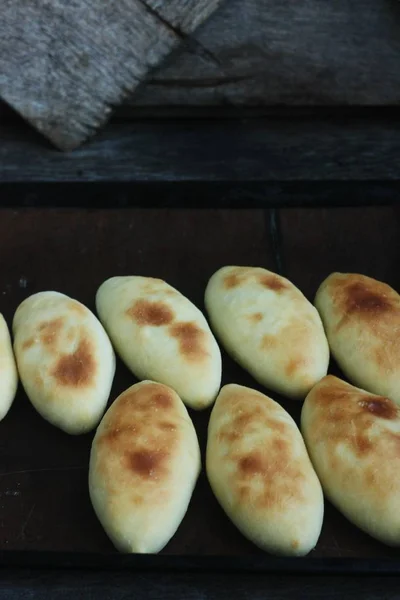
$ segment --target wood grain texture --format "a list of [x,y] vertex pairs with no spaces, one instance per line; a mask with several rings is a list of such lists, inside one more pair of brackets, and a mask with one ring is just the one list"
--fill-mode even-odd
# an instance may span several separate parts
[[196,39],[214,57],[213,61],[205,60],[203,56],[183,49],[128,101],[135,106],[186,105],[244,105],[248,106],[273,105],[400,105],[400,3],[396,0],[332,0],[328,3],[317,0],[283,0],[277,4],[274,0],[229,0],[196,33]]
[[400,173],[400,121],[361,119],[315,119],[308,120],[260,119],[249,121],[202,121],[141,122],[130,124],[111,125],[94,140],[70,155],[63,155],[40,143],[39,137],[11,126],[0,128],[0,181],[7,182],[97,181],[130,182],[214,182],[319,181],[374,180],[397,181]]
[[159,0],[58,0],[53,2],[37,0],[3,0],[1,8],[0,35],[0,96],[58,147],[64,150],[75,148],[107,120],[113,107],[137,87],[156,66],[180,43],[189,39],[189,34],[219,5],[219,0],[170,0],[166,2]]

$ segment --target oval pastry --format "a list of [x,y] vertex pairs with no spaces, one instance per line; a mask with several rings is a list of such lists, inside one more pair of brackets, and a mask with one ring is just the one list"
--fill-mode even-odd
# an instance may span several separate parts
[[395,546],[400,546],[400,478],[400,410],[393,401],[361,390],[333,376],[327,376],[313,388],[307,397],[302,409],[301,426],[309,453],[326,495],[343,514],[358,527],[384,543]]
[[18,374],[14,356],[10,334],[3,315],[0,312],[0,421],[4,418],[8,412],[11,406],[16,394],[18,383]]
[[274,554],[299,556],[307,554],[316,545],[322,526],[324,505],[322,490],[307,453],[301,434],[292,418],[279,404],[257,391],[238,385],[230,384],[222,388],[214,406],[209,423],[206,462],[208,479],[216,497],[228,516],[243,534],[261,548]]
[[315,297],[315,304],[321,315],[332,353],[341,369],[351,382],[363,389],[389,397],[400,405],[400,295],[386,284],[366,276],[357,274],[332,273],[320,286]]
[[110,336],[116,350],[131,371],[140,379],[149,379],[161,382],[173,388],[187,405],[195,409],[204,409],[214,401],[220,387],[221,375],[221,356],[219,348],[206,320],[201,311],[179,292],[162,280],[136,276],[110,278],[102,284],[97,292],[96,303],[98,314]]
[[155,382],[145,381],[134,385],[119,396],[105,414],[98,428],[92,445],[89,473],[89,488],[91,500],[95,511],[106,532],[118,550],[128,553],[156,553],[164,547],[176,531],[185,514],[200,471],[200,452],[195,429],[184,405],[178,396],[171,388]]
[[109,339],[101,324],[91,311],[82,304],[61,293],[49,291],[35,294],[23,301],[15,313],[13,323],[14,347],[18,368],[23,386],[34,407],[49,422],[70,434],[82,434],[94,428],[100,420],[107,403],[115,371],[115,356]]
[[329,349],[321,320],[316,309],[292,283],[286,279],[262,268],[228,266],[219,270],[210,278],[205,294],[205,303],[213,329],[225,348],[238,363],[252,374],[259,383],[275,391],[292,398],[303,399],[315,383],[326,375],[329,361]]

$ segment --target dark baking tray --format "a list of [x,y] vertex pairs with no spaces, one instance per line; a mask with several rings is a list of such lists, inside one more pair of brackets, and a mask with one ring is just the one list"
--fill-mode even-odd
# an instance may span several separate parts
[[[311,300],[321,280],[333,270],[359,271],[384,280],[400,289],[398,230],[399,212],[392,196],[379,207],[287,209],[242,208],[247,202],[226,201],[223,209],[182,208],[182,191],[171,201],[171,186],[157,187],[157,199],[152,188],[142,188],[137,197],[147,198],[149,204],[161,205],[164,192],[167,204],[181,204],[180,208],[131,208],[135,197],[135,185],[108,187],[109,207],[104,209],[104,191],[93,193],[91,186],[68,185],[36,186],[34,192],[17,185],[7,197],[2,187],[3,207],[0,211],[0,308],[9,323],[17,306],[25,297],[40,290],[55,289],[78,299],[94,310],[94,295],[99,284],[108,277],[118,274],[140,274],[165,278],[202,308],[206,281],[216,269],[225,264],[255,264],[279,271],[290,278]],[[327,502],[323,531],[316,549],[305,559],[274,558],[262,552],[244,538],[229,521],[214,499],[203,470],[188,511],[176,535],[162,552],[155,556],[127,556],[116,553],[91,509],[87,486],[88,457],[93,434],[73,438],[51,426],[38,415],[20,389],[9,415],[0,424],[0,564],[4,567],[52,569],[190,571],[219,572],[305,573],[400,574],[400,552],[380,544],[354,527]],[[223,353],[223,383],[235,382],[261,389],[252,378]],[[110,400],[137,380],[119,360]],[[192,414],[204,455],[209,411]],[[272,393],[298,421],[302,404],[280,398]],[[339,204],[357,204],[358,194],[348,194]],[[89,197],[99,199],[90,209],[87,205]],[[80,208],[53,207],[76,203]],[[310,185],[310,197],[316,194]]]

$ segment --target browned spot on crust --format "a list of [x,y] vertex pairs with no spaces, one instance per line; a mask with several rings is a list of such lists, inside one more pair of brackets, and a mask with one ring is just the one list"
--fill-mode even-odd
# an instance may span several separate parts
[[163,409],[166,411],[172,407],[174,402],[174,393],[166,387],[155,383],[149,383],[142,387],[126,391],[119,400],[120,413],[125,409],[133,412],[148,413],[153,413],[154,409],[157,408]]
[[340,384],[337,384],[337,378],[329,375],[325,377],[326,385],[322,385],[322,384],[318,386],[318,403],[341,403],[344,401],[346,402],[348,397],[351,390],[346,387],[344,387]]
[[249,486],[245,485],[241,485],[238,489],[238,494],[240,501],[244,503],[248,498],[251,492],[251,488]]
[[283,452],[287,450],[287,443],[284,439],[276,438],[273,442],[273,448],[278,452]]
[[166,409],[171,407],[173,403],[171,396],[167,393],[156,393],[151,397],[152,402],[156,407]]
[[266,351],[271,350],[271,349],[276,347],[278,343],[276,336],[270,335],[265,334],[262,339],[261,342],[261,349]]
[[174,325],[170,328],[171,335],[178,340],[181,354],[188,360],[195,361],[203,359],[207,354],[204,348],[204,341],[205,335],[204,331],[197,326],[194,322],[182,322]]
[[377,345],[371,352],[372,358],[383,373],[383,377],[386,377],[387,373],[391,371],[397,371],[399,362],[400,350],[400,338],[393,333],[397,330],[397,325],[395,325],[395,320],[389,312],[385,323],[371,324],[375,333],[381,337]]
[[168,455],[163,451],[138,450],[131,453],[127,453],[127,460],[132,471],[137,475],[143,478],[156,478],[165,471],[164,463]]
[[393,402],[390,399],[378,396],[374,399],[373,397],[360,401],[360,406],[373,415],[385,419],[394,419],[397,415],[397,409]]
[[367,453],[372,449],[373,445],[368,437],[361,434],[357,434],[354,439],[355,447],[357,454],[362,455],[366,454]]
[[344,314],[336,327],[337,331],[343,327],[349,320],[355,316],[375,326],[383,317],[390,316],[397,312],[399,307],[395,305],[391,297],[393,290],[387,285],[369,278],[357,275],[352,275],[345,279],[342,278],[332,281],[332,296],[337,304],[337,308]]
[[241,438],[245,433],[249,433],[254,426],[254,423],[262,418],[262,410],[258,407],[254,407],[253,411],[246,411],[238,413],[233,420],[221,429],[218,435],[221,441],[226,441],[231,443]]
[[159,424],[159,428],[162,430],[169,431],[175,431],[176,429],[176,425],[172,423],[168,422],[162,422]]
[[400,435],[385,429],[384,421],[398,421],[399,416],[397,407],[390,399],[378,396],[371,396],[344,382],[332,376],[327,376],[315,389],[310,399],[313,406],[312,419],[308,426],[310,434],[317,443],[321,442],[329,447],[329,459],[331,468],[339,468],[336,458],[338,448],[344,445],[356,456],[376,464],[387,456],[400,457]]
[[239,429],[243,429],[252,422],[257,419],[262,417],[262,411],[259,406],[256,406],[252,409],[239,412],[237,416],[234,419],[232,423],[234,427]]
[[374,468],[366,470],[365,475],[365,479],[368,486],[375,486],[376,484],[376,472]]
[[268,470],[264,488],[264,492],[259,498],[257,504],[262,508],[281,505],[294,499],[301,502],[304,497],[304,489],[303,485],[304,479],[304,474],[295,461],[292,467],[278,459],[274,466],[272,463]]
[[222,429],[218,434],[218,438],[221,442],[224,441],[231,443],[237,440],[241,437],[238,431],[234,431]]
[[69,308],[73,311],[80,315],[86,315],[87,311],[86,307],[80,303],[76,301],[71,301],[69,304]]
[[35,343],[35,339],[33,338],[29,338],[23,343],[22,348],[23,350],[27,350],[32,347]]
[[259,283],[263,286],[273,291],[278,292],[287,289],[287,285],[280,277],[274,274],[268,274],[262,275],[259,279]]
[[[104,459],[100,475],[105,478],[113,477],[114,471],[123,485],[132,486],[132,495],[142,496],[142,491],[156,482],[160,483],[168,477],[170,458],[181,438],[179,428],[182,420],[174,400],[176,395],[164,385],[153,383],[135,385],[119,397],[111,408],[103,430],[101,429],[96,442]],[[163,491],[161,486],[156,500],[162,503]]]
[[254,503],[261,508],[278,505],[288,499],[295,497],[298,499],[303,496],[302,483],[304,476],[302,472],[298,467],[296,462],[291,455],[288,443],[283,441],[279,449],[273,445],[267,449],[264,454],[255,451],[244,456],[238,460],[238,470],[239,474],[238,489],[247,484],[250,488],[252,479],[256,478],[261,482],[261,487],[255,486]]
[[252,414],[248,413],[240,413],[234,420],[232,424],[232,426],[238,429],[244,429],[248,424],[252,422],[253,419]]
[[360,281],[347,285],[346,292],[346,305],[347,313],[358,312],[370,314],[381,313],[391,309],[391,302],[381,293],[371,290],[367,285]]
[[262,474],[266,471],[262,460],[259,454],[253,453],[243,457],[239,461],[238,466],[244,477],[250,477],[256,474]]
[[168,305],[160,301],[153,302],[143,299],[141,299],[136,301],[132,307],[127,310],[127,313],[129,317],[136,321],[137,324],[141,326],[162,326],[170,324],[174,319],[174,314]]
[[286,375],[290,377],[291,376],[301,367],[303,363],[303,359],[291,359],[285,368]]
[[232,273],[224,277],[224,287],[227,289],[231,289],[238,286],[241,282],[241,278],[235,273]]
[[233,388],[231,394],[221,397],[218,409],[230,415],[217,433],[219,440],[226,444],[224,451],[226,463],[232,466],[231,480],[239,503],[249,503],[257,509],[275,508],[279,511],[282,506],[294,505],[304,499],[304,459],[296,454],[293,446],[294,424],[286,418],[279,406],[254,391]]
[[34,379],[35,385],[35,386],[39,388],[43,386],[43,378],[38,374],[36,374]]
[[297,540],[293,540],[291,543],[291,547],[295,550],[299,547],[299,541]]
[[144,504],[144,497],[139,495],[135,495],[132,499],[133,504],[137,506],[140,506]]
[[40,339],[42,343],[46,346],[52,346],[57,345],[58,335],[63,326],[64,322],[63,318],[59,317],[50,321],[42,323],[39,327],[40,335]]
[[248,316],[248,320],[254,323],[259,323],[263,318],[263,317],[262,313],[258,312],[256,313],[254,313]]
[[269,419],[266,423],[267,427],[271,429],[272,431],[280,433],[285,433],[287,429],[287,425],[285,422],[274,419]]
[[52,373],[60,385],[71,387],[84,387],[90,385],[96,370],[96,363],[92,351],[91,345],[87,339],[82,338],[76,350],[71,354],[65,354],[60,357]]
[[104,432],[102,437],[106,442],[111,444],[115,442],[120,438],[125,437],[123,436],[131,437],[139,435],[141,431],[141,427],[137,424],[127,424],[119,426],[117,422],[117,425],[115,425]]

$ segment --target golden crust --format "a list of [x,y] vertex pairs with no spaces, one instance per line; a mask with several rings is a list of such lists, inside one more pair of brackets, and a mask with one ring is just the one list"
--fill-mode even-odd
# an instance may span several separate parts
[[185,403],[196,409],[204,409],[214,401],[220,385],[221,371],[221,357],[219,348],[204,316],[188,299],[162,280],[135,276],[114,277],[104,282],[97,291],[96,304],[99,315],[121,357],[139,379],[149,379],[163,383],[174,388]]
[[400,482],[398,478],[400,467],[400,409],[390,399],[363,391],[333,376],[329,375],[316,385],[307,397],[302,410],[302,431],[310,454],[325,491],[329,497],[344,514],[358,526],[384,542],[396,545],[400,544],[400,520],[397,507],[400,501]]
[[120,395],[110,407],[99,426],[92,445],[89,474],[89,484],[90,494],[95,511],[108,534],[118,549],[125,552],[157,552],[166,544],[175,532],[185,513],[200,470],[200,452],[195,430],[186,409],[178,395],[170,387],[150,381],[144,381],[131,387]]
[[205,303],[214,329],[229,353],[263,385],[290,397],[303,399],[314,384],[326,374],[329,360],[329,349],[320,317],[316,309],[290,281],[265,269],[257,267],[226,266],[214,273],[209,282],[205,294]]
[[207,472],[214,492],[229,516],[244,534],[264,549],[283,554],[304,554],[312,548],[318,537],[322,520],[323,505],[321,488],[312,467],[300,433],[292,418],[275,402],[257,391],[237,385],[226,385],[220,392],[210,419],[207,453]]
[[333,355],[346,375],[355,385],[372,392],[388,396],[400,403],[400,318],[400,295],[388,285],[364,275],[332,273],[321,285],[316,295],[315,304],[321,315]]
[[223,285],[226,289],[241,288],[251,280],[255,282],[262,287],[266,288],[278,293],[291,288],[286,279],[274,273],[264,271],[264,269],[251,267],[232,267],[229,271],[223,278]]
[[[280,506],[285,506],[290,498],[297,499],[303,495],[302,484],[304,479],[302,461],[292,460],[291,451],[294,425],[291,419],[286,419],[282,409],[274,402],[267,397],[253,390],[246,390],[237,386],[223,390],[214,419],[218,420],[218,414],[225,413],[229,415],[229,420],[224,420],[220,426],[216,425],[213,431],[220,443],[226,445],[220,462],[231,474],[229,485],[246,502],[246,497],[251,498],[252,504],[260,508],[269,507],[278,511]],[[265,444],[261,447],[252,448],[248,440],[257,437],[265,435]]]
[[[157,488],[163,485],[163,480],[169,480],[169,463],[175,452],[182,436],[179,427],[181,416],[177,409],[178,397],[169,387],[149,382],[146,386],[132,387],[122,394],[104,418],[96,440],[101,476],[105,478],[118,478],[118,485],[130,486],[137,502],[144,499],[149,490],[154,490],[157,497]],[[117,463],[119,466],[118,471],[114,470]]]
[[102,326],[88,308],[76,301],[62,294],[55,292],[40,292],[29,297],[19,306],[14,316],[13,324],[15,353],[23,385],[31,401],[44,418],[69,433],[76,434],[88,431],[98,424],[106,405],[115,370],[115,356],[110,342]]

